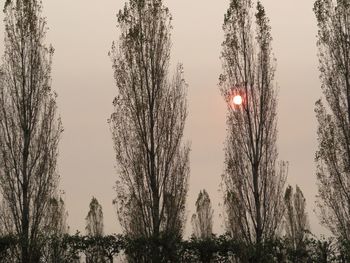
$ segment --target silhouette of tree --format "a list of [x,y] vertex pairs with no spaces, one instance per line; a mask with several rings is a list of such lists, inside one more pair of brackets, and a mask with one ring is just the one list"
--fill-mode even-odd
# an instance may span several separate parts
[[329,228],[333,234],[346,240],[350,240],[350,128],[350,46],[349,37],[350,25],[349,21],[350,13],[350,3],[347,1],[316,0],[314,7],[314,11],[317,19],[319,31],[318,30],[319,66],[321,74],[321,86],[327,105],[321,99],[317,101],[315,110],[318,123],[318,149],[316,155],[318,187],[318,206],[320,209],[320,216],[322,224]]
[[202,239],[210,238],[212,237],[213,215],[213,211],[208,193],[204,190],[199,193],[196,203],[196,213],[192,215],[191,221],[193,229],[193,234],[195,238]]
[[[98,203],[98,201],[94,196],[91,201],[89,206],[90,208],[88,214],[86,218],[86,231],[88,236],[102,237],[104,233],[103,234],[104,231],[102,206]],[[96,246],[94,246],[90,248],[90,249],[86,254],[86,262],[89,263],[103,263],[107,261],[104,258],[103,252],[103,248]]]
[[72,261],[66,248],[62,246],[62,241],[65,235],[69,234],[69,227],[67,223],[68,213],[66,210],[65,203],[61,194],[56,194],[56,196],[52,197],[49,202],[49,206],[47,214],[44,217],[43,239],[45,240],[44,244],[41,249],[41,261],[47,263],[68,263]]
[[1,69],[0,98],[0,188],[3,199],[10,212],[14,231],[20,238],[20,261],[24,263],[31,263],[37,260],[39,247],[38,237],[43,227],[43,218],[47,211],[52,196],[56,189],[58,178],[56,171],[56,163],[59,138],[62,131],[61,123],[56,114],[56,95],[51,89],[51,60],[53,52],[53,47],[47,47],[44,43],[46,31],[46,21],[41,15],[42,4],[37,0],[27,1],[19,1],[8,2],[5,11],[5,52]]
[[[186,97],[186,86],[183,76],[183,70],[181,64],[176,68],[175,75],[172,80],[168,79],[170,52],[171,40],[170,42],[171,18],[170,13],[160,0],[148,0],[142,1],[130,0],[118,14],[118,25],[121,31],[118,46],[113,44],[111,55],[118,93],[114,101],[115,110],[110,120],[119,171],[119,179],[116,186],[117,196],[116,202],[120,221],[127,235],[137,237],[147,237],[157,240],[162,236],[177,238],[182,235],[187,191],[187,182],[189,171],[189,146],[183,146],[182,139],[187,112]],[[152,257],[153,262],[160,262],[159,253],[159,248],[155,247]],[[136,229],[133,220],[138,224]]]
[[86,229],[87,235],[96,236],[103,236],[103,227],[104,229],[103,220],[103,214],[102,207],[99,203],[97,199],[93,197],[90,203],[89,208],[90,208],[88,214],[86,218]]
[[[280,228],[284,211],[283,198],[284,185],[287,171],[285,162],[277,162],[278,154],[276,144],[276,110],[277,98],[273,82],[275,69],[274,61],[272,57],[270,26],[263,7],[260,2],[257,2],[257,11],[255,16],[256,28],[255,36],[252,27],[252,12],[253,4],[251,0],[232,0],[225,16],[223,28],[225,34],[222,55],[224,74],[220,76],[220,84],[222,93],[228,105],[228,114],[227,118],[228,132],[225,151],[225,172],[223,176],[225,195],[225,203],[227,214],[227,227],[234,237],[250,244],[256,244],[257,251],[256,262],[260,260],[260,246],[262,242],[273,238],[277,235]],[[242,105],[233,104],[232,99],[239,94],[242,98]]]
[[[285,192],[285,198],[284,196],[286,210],[285,211],[285,227],[287,244],[292,250],[296,252],[297,256],[303,256],[302,252],[306,252],[306,240],[310,232],[308,217],[306,211],[306,201],[300,188],[296,185],[296,191],[294,194],[292,186],[288,186]],[[296,258],[295,262],[300,262],[300,259]]]
[[64,193],[60,193],[62,194],[57,194],[50,198],[49,203],[49,208],[47,213],[45,216],[44,220],[45,228],[45,232],[50,235],[53,234],[65,234],[69,233],[69,227],[67,223],[68,215],[63,198]]

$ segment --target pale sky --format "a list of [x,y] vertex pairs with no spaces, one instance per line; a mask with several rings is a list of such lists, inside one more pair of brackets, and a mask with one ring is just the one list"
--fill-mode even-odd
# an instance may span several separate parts
[[[64,128],[64,132],[60,144],[60,153],[58,168],[61,178],[60,188],[66,192],[65,198],[69,216],[68,220],[72,234],[77,230],[84,232],[88,206],[92,196],[96,197],[103,206],[106,233],[120,233],[120,228],[112,201],[115,196],[114,186],[117,176],[112,139],[107,120],[113,111],[112,102],[117,90],[114,82],[110,59],[107,55],[113,40],[117,40],[119,36],[116,26],[116,14],[126,1],[116,0],[44,0],[44,14],[47,18],[49,28],[47,43],[51,43],[55,49],[52,77],[52,87],[58,94],[58,105]],[[214,232],[223,233],[223,219],[218,217],[223,211],[219,205],[222,201],[222,195],[218,190],[224,168],[224,142],[226,134],[225,116],[226,108],[218,87],[218,77],[221,72],[220,52],[223,38],[222,22],[230,1],[196,0],[168,0],[164,2],[173,15],[172,48],[172,65],[183,62],[188,89],[189,116],[186,127],[186,139],[191,142],[191,170],[187,205],[188,215],[186,237],[192,230],[189,222],[194,209],[194,205],[199,191],[204,188],[208,191],[213,203],[215,217]],[[273,40],[273,50],[278,63],[275,80],[279,88],[278,123],[279,134],[278,147],[281,159],[289,162],[288,183],[300,186],[306,198],[312,231],[317,234],[325,232],[314,212],[317,191],[314,158],[317,144],[314,103],[321,96],[316,43],[316,22],[312,9],[314,0],[261,0],[271,21]],[[3,22],[0,27],[0,35],[3,36],[4,27]],[[0,55],[5,51],[1,40]],[[0,12],[0,22],[4,15]]]

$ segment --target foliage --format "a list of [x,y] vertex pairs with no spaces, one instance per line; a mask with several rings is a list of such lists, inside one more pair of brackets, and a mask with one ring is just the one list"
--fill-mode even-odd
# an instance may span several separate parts
[[159,251],[158,259],[159,257],[161,262],[177,262],[179,258],[179,253],[181,250],[181,239],[173,235],[162,235],[157,239],[153,237],[149,238],[142,237],[135,239],[131,239],[125,236],[124,243],[125,254],[127,255],[128,262],[146,263],[151,261],[149,259],[153,257],[154,251]]
[[5,228],[7,234],[14,233],[18,236],[21,244],[17,252],[22,262],[29,263],[36,261],[39,256],[37,252],[43,244],[40,236],[45,226],[44,219],[49,210],[50,202],[56,191],[59,177],[56,171],[59,138],[62,132],[61,122],[57,113],[56,94],[51,88],[51,67],[54,48],[45,44],[47,26],[46,21],[42,14],[42,5],[40,0],[32,0],[30,1],[7,1],[4,10],[5,14],[4,23],[5,27],[4,52],[0,73],[0,185],[1,197],[6,211]]
[[[102,207],[94,196],[91,200],[89,207],[90,208],[88,214],[86,218],[86,232],[88,236],[94,237],[103,236],[104,229],[103,220],[103,214]],[[105,263],[105,256],[102,250],[102,248],[100,244],[96,244],[96,246],[90,246],[90,248],[86,253],[86,262],[89,263]]]
[[324,97],[316,102],[315,110],[318,123],[318,149],[316,153],[318,189],[318,205],[322,224],[326,226],[337,238],[350,241],[350,127],[350,46],[349,37],[350,25],[349,21],[350,15],[350,6],[349,1],[339,0],[316,0],[314,6],[314,10],[318,25],[318,39],[317,44],[319,51],[319,64],[321,87]]
[[288,186],[285,192],[284,200],[286,209],[285,210],[284,222],[285,236],[285,242],[290,253],[288,254],[295,255],[291,257],[291,262],[301,262],[303,257],[306,253],[306,249],[307,245],[305,242],[307,239],[307,237],[310,233],[308,218],[306,211],[306,201],[300,188],[297,185],[295,193],[294,192],[292,186]]
[[103,214],[102,207],[99,203],[97,199],[93,197],[90,203],[89,208],[90,208],[88,214],[86,218],[86,229],[87,235],[96,236],[102,236],[103,234]]
[[[223,177],[224,202],[225,206],[227,229],[235,239],[242,241],[251,251],[256,263],[265,259],[258,252],[263,252],[264,246],[277,237],[282,226],[284,210],[283,194],[287,171],[287,163],[278,161],[277,138],[277,97],[274,82],[275,66],[271,43],[272,39],[269,21],[264,8],[261,3],[257,1],[255,17],[252,12],[254,4],[252,0],[231,0],[230,5],[224,19],[223,29],[225,35],[222,54],[223,73],[220,77],[220,86],[222,94],[227,104],[227,120],[228,132],[225,144],[225,171]],[[231,101],[236,95],[241,95],[242,101],[241,105],[236,105]],[[255,30],[252,23],[255,22]]]
[[[163,262],[223,263],[226,262],[249,263],[254,263],[258,253],[261,256],[260,261],[264,263],[289,263],[293,262],[304,263],[327,263],[331,262],[340,263],[344,263],[349,262],[349,242],[323,237],[319,239],[309,237],[305,239],[305,250],[299,251],[289,249],[288,240],[283,238],[265,241],[259,245],[255,244],[251,245],[235,239],[229,234],[202,239],[192,238],[188,240],[175,239],[171,237],[162,236],[159,240],[143,238],[133,239],[120,235],[96,236],[83,236],[78,233],[74,235],[54,236],[47,237],[46,242],[54,249],[58,248],[65,251],[64,256],[56,259],[56,261],[46,261],[41,258],[40,263],[49,262],[66,263],[79,262],[81,255],[89,252],[94,248],[99,247],[103,253],[105,262],[113,263],[115,257],[122,254],[126,255],[128,262],[141,263],[145,263],[156,246],[162,255]],[[19,242],[17,238],[13,236],[2,236],[0,239],[0,262],[3,263],[15,262],[8,257]]]
[[[119,219],[124,232],[130,239],[169,240],[168,246],[172,246],[172,236],[176,238],[182,235],[185,217],[185,204],[188,186],[189,168],[189,146],[182,141],[187,113],[186,90],[187,86],[184,79],[182,65],[178,66],[173,77],[169,77],[170,49],[171,16],[168,9],[164,6],[161,0],[129,0],[117,16],[119,29],[121,33],[117,45],[113,43],[111,55],[118,94],[113,102],[114,112],[110,119],[110,124],[113,138],[119,177],[116,186],[117,197],[115,201]],[[158,246],[152,243],[147,249],[156,249],[149,262],[159,262],[163,251],[158,251]]]
[[191,221],[193,229],[193,235],[197,238],[210,238],[212,234],[213,218],[213,211],[208,193],[204,190],[199,193],[196,203],[196,213],[192,215]]
[[9,263],[11,262],[10,259],[14,259],[16,255],[14,253],[15,248],[19,241],[18,240],[15,236],[11,235],[7,235],[9,236],[0,236],[0,262],[5,263]]

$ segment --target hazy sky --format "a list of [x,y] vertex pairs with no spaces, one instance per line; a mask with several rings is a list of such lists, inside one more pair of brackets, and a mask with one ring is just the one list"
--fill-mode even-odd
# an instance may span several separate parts
[[[86,215],[91,197],[95,196],[103,206],[106,233],[120,232],[115,211],[112,205],[112,199],[116,196],[113,188],[117,177],[112,139],[107,120],[112,112],[112,101],[117,92],[114,82],[110,59],[107,54],[113,41],[118,39],[118,31],[116,27],[116,14],[126,1],[116,0],[44,0],[44,14],[47,18],[49,29],[47,43],[51,43],[55,49],[52,77],[52,85],[58,94],[58,106],[65,130],[60,145],[60,154],[58,168],[61,178],[61,189],[65,191],[66,204],[69,214],[68,219],[72,234],[77,230],[84,232]],[[189,114],[186,127],[186,139],[192,143],[191,160],[191,174],[189,185],[187,234],[192,232],[189,222],[199,190],[206,188],[215,207],[215,232],[223,233],[221,214],[222,195],[218,190],[223,167],[224,154],[223,149],[226,132],[225,119],[226,107],[218,89],[218,77],[221,72],[220,52],[223,38],[222,22],[230,1],[196,0],[169,0],[164,2],[169,8],[173,16],[172,47],[172,66],[181,61],[184,66],[186,80],[189,85],[188,94]],[[318,67],[316,43],[316,21],[312,12],[313,0],[261,0],[271,21],[273,39],[273,48],[277,61],[276,82],[279,88],[278,125],[279,132],[278,145],[280,158],[289,162],[288,183],[300,186],[306,196],[312,230],[316,233],[324,232],[313,210],[317,191],[314,158],[316,147],[316,123],[314,111],[314,102],[321,96]],[[0,29],[0,35],[3,35],[4,26],[2,22]],[[3,54],[3,41],[1,41],[0,54]],[[1,12],[0,21],[4,20]]]

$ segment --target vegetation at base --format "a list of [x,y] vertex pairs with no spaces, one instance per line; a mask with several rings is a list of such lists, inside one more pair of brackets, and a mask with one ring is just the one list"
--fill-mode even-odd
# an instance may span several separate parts
[[[108,263],[117,262],[115,258],[123,254],[128,261],[137,263],[148,262],[156,246],[160,252],[160,262],[201,262],[205,263],[224,262],[250,263],[255,262],[263,263],[284,262],[303,262],[307,263],[312,262],[318,263],[337,262],[341,263],[349,262],[350,256],[349,250],[350,244],[346,242],[332,238],[320,238],[310,237],[306,239],[303,249],[294,250],[285,238],[278,238],[274,240],[267,241],[259,245],[259,248],[253,245],[248,245],[240,241],[235,240],[228,234],[218,236],[212,235],[212,237],[204,239],[200,239],[193,237],[187,240],[183,240],[164,236],[158,239],[150,239],[144,238],[132,239],[122,235],[90,236],[85,236],[78,233],[74,235],[53,235],[46,238],[46,246],[37,252],[38,262],[78,262],[83,255],[88,255],[97,250],[103,254],[103,262]],[[14,260],[8,261],[11,256],[15,254],[19,244],[18,238],[14,236],[2,236],[0,239],[0,263],[15,262]],[[49,259],[45,258],[44,252],[47,248],[53,251],[59,251],[54,258]],[[258,259],[256,255],[260,255]]]

